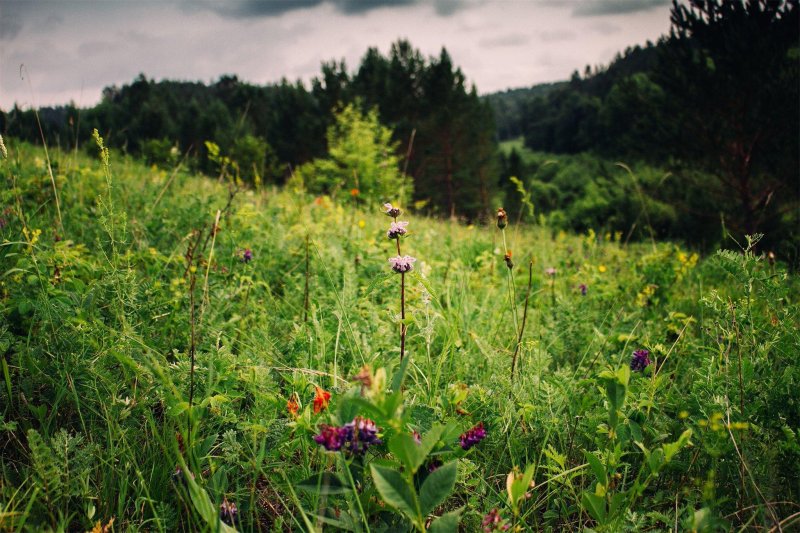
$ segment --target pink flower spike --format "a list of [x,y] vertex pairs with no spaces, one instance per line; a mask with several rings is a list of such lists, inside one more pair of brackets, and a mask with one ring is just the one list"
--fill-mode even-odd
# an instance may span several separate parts
[[413,263],[417,260],[414,258],[406,255],[402,257],[398,256],[387,259],[390,263],[392,268],[395,272],[401,273],[410,272],[413,268]]
[[396,218],[402,213],[401,209],[399,207],[395,207],[390,203],[386,203],[383,205],[386,215],[391,217]]
[[406,226],[407,228],[408,222],[406,221],[400,221],[398,222],[392,222],[390,228],[387,233],[387,237],[390,239],[395,239],[400,238],[398,237],[407,233]]

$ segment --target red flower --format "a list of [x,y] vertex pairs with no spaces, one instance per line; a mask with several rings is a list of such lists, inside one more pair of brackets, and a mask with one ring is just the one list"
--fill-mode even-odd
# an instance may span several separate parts
[[286,407],[288,411],[292,417],[296,418],[298,414],[300,406],[298,401],[297,394],[293,393],[290,398],[287,402]]
[[319,386],[315,386],[315,397],[313,401],[313,410],[316,415],[328,407],[331,396],[330,392],[326,391]]

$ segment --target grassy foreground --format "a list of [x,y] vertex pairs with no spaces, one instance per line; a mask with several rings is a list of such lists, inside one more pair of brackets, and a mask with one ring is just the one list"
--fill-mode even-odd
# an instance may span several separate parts
[[[410,222],[401,249],[418,260],[405,278],[406,356],[400,365],[400,277],[386,261],[398,252],[386,235],[391,219],[353,195],[338,203],[291,190],[236,191],[221,181],[147,167],[118,155],[107,164],[71,153],[52,154],[52,179],[42,150],[8,142],[8,158],[0,160],[0,459],[0,530],[190,531],[270,530],[432,531],[790,530],[800,517],[800,325],[797,278],[747,250],[701,258],[670,243],[621,244],[616,235],[569,235],[540,227],[519,227],[512,218],[505,232],[514,267],[509,276],[501,233],[489,219],[484,227],[403,215]],[[516,376],[510,366],[516,350]]]

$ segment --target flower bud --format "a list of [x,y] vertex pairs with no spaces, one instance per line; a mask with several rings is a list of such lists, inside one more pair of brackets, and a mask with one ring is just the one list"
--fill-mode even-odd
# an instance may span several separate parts
[[507,214],[504,208],[500,207],[497,211],[497,227],[500,229],[504,229],[508,223],[508,219]]

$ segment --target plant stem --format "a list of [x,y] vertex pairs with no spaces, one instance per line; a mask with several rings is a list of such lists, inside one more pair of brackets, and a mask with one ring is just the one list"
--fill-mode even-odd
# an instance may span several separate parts
[[[512,267],[508,269],[508,278],[507,278],[509,289],[509,298],[510,300],[515,332],[519,333],[519,327],[516,300],[516,293]],[[501,231],[503,239],[503,244],[505,253],[509,252],[506,239],[505,230],[504,227]]]
[[512,359],[511,372],[511,380],[514,380],[517,357],[520,349],[526,323],[527,314],[530,294],[532,286],[532,279],[533,259],[529,263],[529,280],[526,294],[521,327],[520,327],[516,345]]
[[[405,344],[406,330],[407,328],[405,322],[405,272],[401,272],[400,308],[401,312],[400,337],[400,361],[403,360],[405,352]],[[396,244],[398,257],[401,257],[400,240],[399,234],[396,239]],[[397,217],[393,217],[395,222],[397,222]]]
[[305,245],[305,280],[304,303],[304,323],[307,323],[308,319],[309,303],[309,278],[310,274],[309,265],[310,260],[309,257],[309,236],[310,235],[306,234]]

